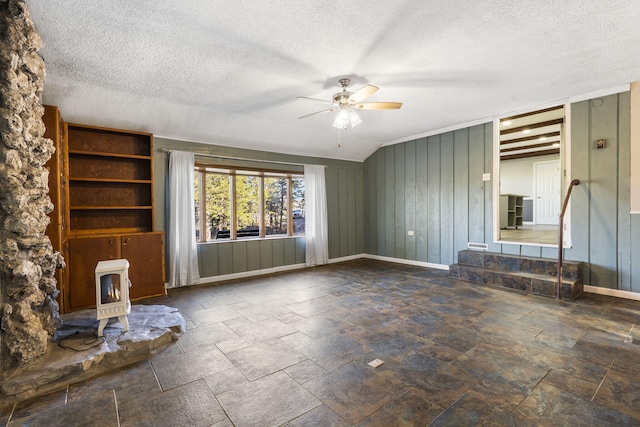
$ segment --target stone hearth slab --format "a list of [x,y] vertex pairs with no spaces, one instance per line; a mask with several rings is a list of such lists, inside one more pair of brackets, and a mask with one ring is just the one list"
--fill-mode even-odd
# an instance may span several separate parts
[[177,309],[162,305],[133,305],[128,317],[129,331],[124,332],[123,327],[116,319],[112,319],[104,331],[104,340],[97,338],[98,323],[95,309],[84,310],[63,315],[64,324],[58,331],[54,340],[50,342],[43,358],[25,367],[9,372],[5,372],[0,382],[0,392],[7,398],[21,400],[62,388],[66,386],[146,359],[162,350],[165,346],[179,338],[186,330],[186,321]]

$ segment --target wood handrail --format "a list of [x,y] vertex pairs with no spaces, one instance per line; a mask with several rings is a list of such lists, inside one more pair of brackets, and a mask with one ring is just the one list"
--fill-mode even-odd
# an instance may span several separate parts
[[556,299],[562,300],[562,278],[563,248],[563,224],[565,212],[567,208],[568,203],[573,187],[579,185],[580,181],[577,179],[573,179],[570,183],[566,193],[563,205],[560,213],[559,220],[559,228],[558,259],[558,278]]

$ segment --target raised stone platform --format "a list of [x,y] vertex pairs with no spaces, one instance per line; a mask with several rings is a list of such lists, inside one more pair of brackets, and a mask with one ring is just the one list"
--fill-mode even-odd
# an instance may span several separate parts
[[[556,297],[558,265],[557,260],[478,251],[468,250],[463,250],[458,252],[458,263],[450,266],[450,277],[479,284],[504,287],[538,295],[552,297]],[[583,287],[582,275],[583,263],[571,261],[563,261],[562,299],[575,299],[582,293]]]
[[128,318],[130,331],[124,332],[123,327],[116,319],[112,319],[104,330],[104,339],[97,337],[98,322],[95,309],[84,310],[63,315],[64,325],[59,329],[53,342],[49,343],[44,358],[18,370],[3,373],[0,383],[0,391],[6,399],[21,400],[62,388],[66,386],[146,359],[159,352],[170,343],[178,339],[186,330],[186,321],[177,309],[161,305],[133,305]]

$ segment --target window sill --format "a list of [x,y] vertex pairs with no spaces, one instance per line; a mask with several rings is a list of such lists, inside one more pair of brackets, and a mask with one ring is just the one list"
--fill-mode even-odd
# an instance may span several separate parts
[[230,243],[234,243],[252,241],[274,240],[283,239],[287,239],[304,238],[306,234],[299,234],[297,235],[289,236],[281,235],[262,237],[250,237],[240,238],[235,240],[227,239],[214,240],[205,242],[197,242],[197,245],[217,244]]

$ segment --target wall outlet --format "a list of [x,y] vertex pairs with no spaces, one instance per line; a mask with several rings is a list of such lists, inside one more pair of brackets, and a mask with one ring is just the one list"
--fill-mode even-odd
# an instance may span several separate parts
[[483,173],[482,178],[482,180],[486,182],[486,181],[490,181],[491,179],[491,174],[489,173]]
[[411,230],[407,232],[408,234],[408,236],[414,236],[414,231]]

